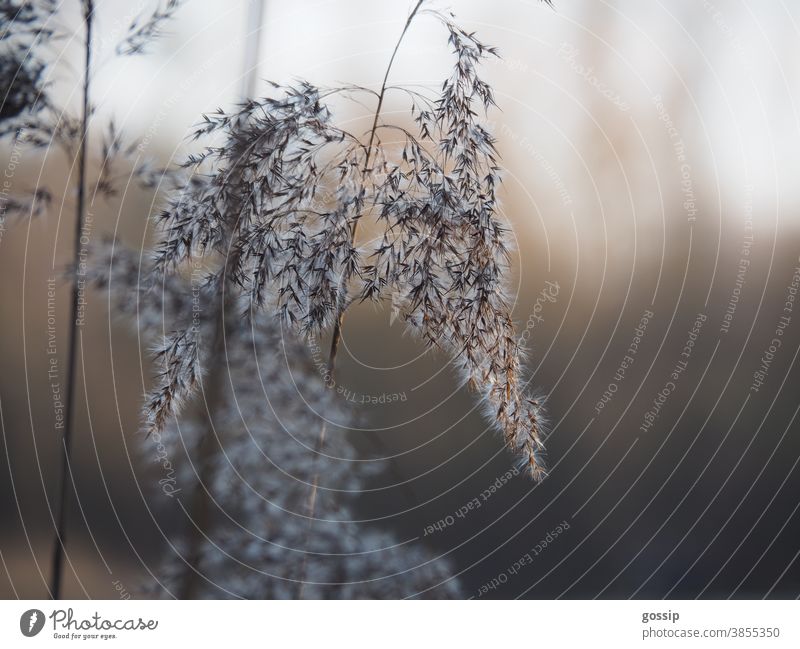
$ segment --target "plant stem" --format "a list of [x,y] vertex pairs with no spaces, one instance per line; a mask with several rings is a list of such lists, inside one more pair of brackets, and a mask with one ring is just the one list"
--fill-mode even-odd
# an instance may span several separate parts
[[[416,14],[425,0],[418,0],[408,17],[400,36],[391,55],[382,81],[365,156],[365,161],[362,173],[369,174],[374,141],[385,95],[388,80],[393,64],[402,42]],[[305,545],[307,549],[313,525],[318,488],[319,475],[315,468],[324,445],[327,425],[323,422],[315,449],[313,460],[314,475],[307,505],[308,531]],[[333,380],[335,371],[336,359],[346,310],[348,305],[347,301],[340,298],[337,310],[337,315],[332,336],[327,366],[329,378]],[[307,562],[307,552],[303,557],[300,576],[297,580],[297,598],[302,598]],[[351,226],[350,246],[355,246],[359,223],[356,217]]]
[[[65,426],[62,440],[63,446],[63,453],[61,457],[61,482],[58,497],[58,519],[55,533],[52,563],[50,594],[52,599],[60,599],[61,595],[65,544],[66,540],[66,514],[71,471],[70,459],[73,433],[77,358],[77,336],[78,330],[77,319],[79,296],[78,282],[74,277],[72,285],[68,353],[67,388]],[[89,101],[93,11],[93,0],[82,0],[86,33],[85,38],[85,53],[82,104],[81,139],[79,148],[76,215],[73,262],[76,271],[80,260],[81,246],[81,234],[84,226],[88,128],[90,113]]]
[[[187,543],[187,569],[178,594],[179,599],[191,599],[195,597],[197,587],[200,582],[200,560],[203,537],[210,525],[212,508],[208,488],[214,477],[214,452],[219,445],[213,421],[213,414],[221,404],[221,397],[224,386],[221,378],[225,370],[226,320],[233,305],[230,291],[231,283],[228,278],[232,275],[226,267],[223,282],[223,294],[217,319],[210,361],[213,365],[208,375],[209,379],[204,389],[206,408],[207,427],[203,434],[197,447],[198,483],[192,496],[189,513],[191,522]],[[258,78],[259,44],[266,0],[251,0],[248,15],[242,91],[242,98],[246,100],[253,95]]]
[[197,446],[197,468],[198,481],[192,495],[189,512],[190,524],[188,532],[186,556],[187,569],[178,593],[178,599],[193,599],[199,581],[201,551],[204,535],[209,527],[211,516],[211,497],[209,489],[214,477],[214,452],[219,445],[213,418],[213,414],[222,401],[225,348],[225,325],[231,301],[226,290],[221,301],[215,329],[210,362],[215,363],[208,375],[208,380],[203,389],[206,407],[207,426]]
[[254,95],[256,84],[258,80],[258,65],[260,52],[261,28],[266,0],[250,0],[247,22],[247,29],[244,60],[244,76],[242,88],[242,95],[244,99],[250,98]]
[[[363,171],[364,174],[368,173],[379,119],[382,108],[388,80],[396,55],[413,19],[425,0],[418,0],[409,16],[393,51],[386,69],[379,94],[369,138]],[[345,312],[347,308],[346,302],[340,302],[331,342],[328,363],[328,371],[333,379],[337,354]],[[351,228],[351,246],[355,244],[360,219],[354,219]]]

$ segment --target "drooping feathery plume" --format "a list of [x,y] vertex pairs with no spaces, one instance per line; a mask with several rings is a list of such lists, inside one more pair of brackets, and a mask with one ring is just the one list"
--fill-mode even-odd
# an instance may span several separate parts
[[[186,527],[203,524],[198,543],[184,533],[170,540],[171,548],[145,591],[148,595],[171,597],[189,595],[194,598],[289,598],[295,594],[297,575],[304,574],[304,596],[312,598],[398,598],[418,596],[459,597],[460,589],[448,557],[438,557],[419,541],[404,542],[369,523],[356,522],[352,503],[371,475],[384,469],[380,462],[364,462],[344,436],[353,414],[327,389],[309,355],[308,345],[274,316],[262,314],[254,319],[235,318],[225,325],[224,364],[213,395],[206,376],[198,379],[205,401],[185,408],[180,417],[168,417],[161,427],[149,422],[145,451],[163,443],[174,473],[178,499],[187,512]],[[90,281],[109,296],[110,307],[127,322],[134,322],[144,340],[158,340],[164,331],[191,331],[199,343],[214,335],[220,297],[205,280],[205,271],[165,276],[164,284],[147,285],[140,254],[110,241],[93,253]],[[178,347],[168,356],[177,362],[175,372],[158,380],[168,383],[181,375],[188,381],[198,352]],[[307,544],[306,498],[316,471],[325,476],[317,501],[314,535]],[[329,433],[324,455],[320,457],[314,448],[321,422],[328,422]],[[207,510],[200,521],[190,501],[198,489],[206,495]],[[211,452],[207,452],[209,422],[212,427]]]
[[163,34],[166,23],[173,19],[180,8],[187,0],[159,0],[157,5],[151,13],[138,17],[131,22],[123,39],[116,47],[116,54],[124,56],[146,53],[148,47]]
[[49,101],[45,76],[49,61],[40,54],[43,43],[54,36],[53,17],[57,10],[57,2],[53,0],[39,0],[35,2],[15,2],[11,0],[0,0],[0,85],[0,128],[3,132],[20,124],[47,106]]
[[[186,165],[205,179],[177,191],[160,217],[154,269],[157,276],[167,275],[193,259],[213,257],[224,260],[208,280],[221,294],[228,281],[245,295],[244,315],[277,314],[283,323],[307,335],[333,329],[332,366],[344,313],[353,300],[393,299],[409,326],[430,346],[448,350],[485,403],[488,416],[502,432],[509,448],[520,454],[532,478],[544,477],[541,403],[525,393],[506,282],[508,266],[508,233],[497,214],[497,187],[500,181],[495,141],[479,117],[495,104],[491,88],[479,77],[479,63],[498,54],[440,12],[428,9],[422,0],[415,5],[403,34],[416,14],[426,14],[442,22],[456,62],[437,94],[384,84],[379,93],[351,86],[322,90],[303,80],[291,86],[273,86],[274,95],[244,102],[233,113],[218,112],[205,117],[194,137],[221,136],[222,142],[188,158]],[[326,101],[341,94],[377,97],[375,120],[367,132],[358,136],[338,126]],[[386,91],[403,91],[410,98],[414,128],[387,121],[379,111]],[[376,246],[360,245],[356,234],[363,219],[383,229]],[[173,406],[156,390],[148,406],[154,418]],[[402,139],[400,147],[382,144],[386,132]]]

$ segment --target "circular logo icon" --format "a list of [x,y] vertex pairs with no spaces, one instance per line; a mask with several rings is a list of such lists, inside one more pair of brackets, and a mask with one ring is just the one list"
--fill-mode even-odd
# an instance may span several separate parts
[[20,629],[23,635],[27,637],[32,637],[37,635],[42,629],[45,623],[45,616],[43,612],[37,609],[30,609],[22,614],[20,621]]

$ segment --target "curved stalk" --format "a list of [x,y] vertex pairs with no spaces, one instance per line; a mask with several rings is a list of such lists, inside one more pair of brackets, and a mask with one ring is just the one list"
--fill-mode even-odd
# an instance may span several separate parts
[[[388,63],[377,99],[377,104],[366,149],[365,161],[362,173],[367,175],[372,157],[373,147],[389,77],[395,59],[404,38],[413,20],[425,0],[418,0],[408,17],[400,36],[395,46]],[[319,476],[316,467],[319,456],[323,450],[327,426],[323,421],[313,459],[314,467],[314,475],[309,495],[307,507],[308,528],[305,546],[307,548],[313,525],[318,488]],[[332,337],[327,366],[329,376],[333,379],[335,370],[336,360],[344,320],[344,316],[349,304],[346,300],[340,299],[337,311],[337,315]],[[303,558],[300,574],[297,581],[297,598],[302,598],[307,562],[307,553]],[[355,243],[358,230],[359,219],[354,219],[351,228],[350,243],[352,247]]]

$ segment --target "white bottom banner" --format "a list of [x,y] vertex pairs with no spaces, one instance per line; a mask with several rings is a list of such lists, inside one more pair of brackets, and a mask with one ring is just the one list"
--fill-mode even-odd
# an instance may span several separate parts
[[499,643],[523,647],[566,646],[602,647],[661,646],[800,647],[800,603],[793,601],[482,601],[443,602],[403,601],[377,602],[269,601],[207,602],[127,600],[123,601],[30,601],[0,601],[0,647],[83,646],[99,644],[117,647],[191,647],[194,641],[199,647],[231,646],[411,648],[416,647],[497,647]]

